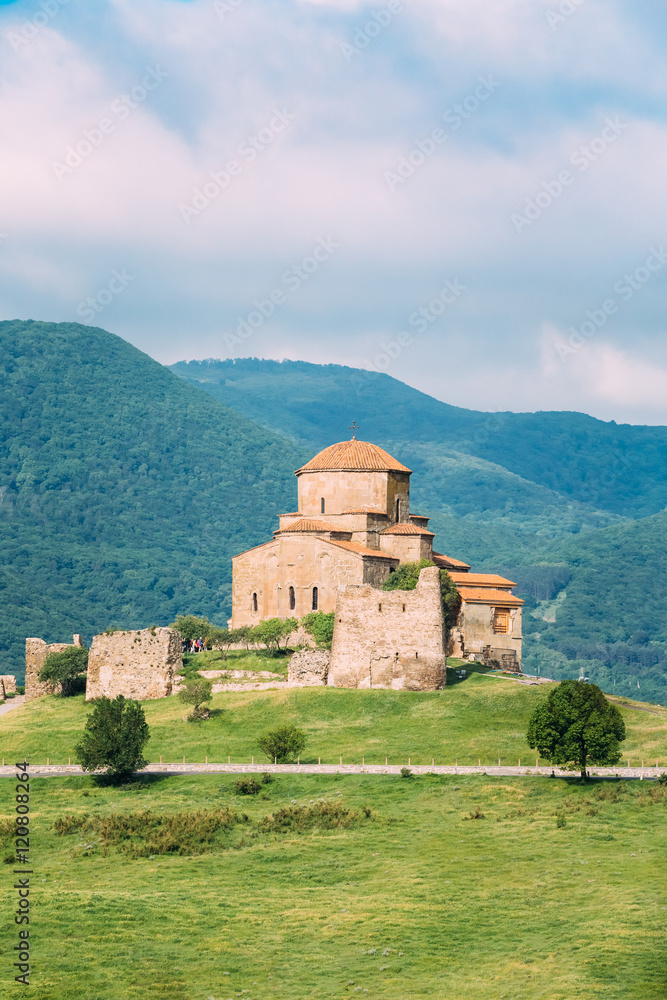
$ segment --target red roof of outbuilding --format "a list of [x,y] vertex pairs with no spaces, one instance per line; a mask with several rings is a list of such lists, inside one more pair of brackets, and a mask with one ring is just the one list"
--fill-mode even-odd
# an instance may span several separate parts
[[415,524],[409,523],[400,523],[391,525],[381,531],[382,535],[413,535],[420,536],[435,537],[433,533]]

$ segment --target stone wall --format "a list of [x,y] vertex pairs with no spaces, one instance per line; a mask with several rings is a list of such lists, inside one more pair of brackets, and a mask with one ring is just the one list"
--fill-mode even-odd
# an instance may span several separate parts
[[16,679],[14,675],[0,675],[0,697],[6,697],[7,694],[16,694],[17,690]]
[[348,586],[340,589],[338,594],[328,685],[337,687],[406,689],[411,690],[435,690],[446,685],[446,663],[439,569],[432,567],[422,570],[417,587],[412,591],[380,591],[369,586]]
[[162,698],[172,694],[177,674],[182,667],[181,637],[174,629],[162,627],[137,631],[122,631],[95,636],[90,649],[86,691],[86,701],[103,696],[114,698],[121,694],[128,698],[139,700]]
[[290,661],[288,671],[288,686],[321,686],[327,683],[331,655],[330,650],[307,648],[295,652]]
[[33,700],[44,695],[55,693],[61,685],[53,685],[48,682],[40,682],[38,678],[41,671],[49,654],[62,651],[71,646],[82,646],[81,635],[74,635],[72,643],[60,643],[48,644],[40,638],[26,638],[25,665],[25,693],[26,701]]

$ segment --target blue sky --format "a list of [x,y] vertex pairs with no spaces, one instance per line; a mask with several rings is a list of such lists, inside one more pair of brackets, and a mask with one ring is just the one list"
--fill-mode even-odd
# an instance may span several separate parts
[[3,318],[75,320],[109,328],[164,363],[187,358],[254,356],[333,362],[380,369],[451,403],[483,409],[577,409],[620,422],[667,423],[667,206],[664,191],[667,151],[665,46],[667,15],[653,0],[380,0],[372,4],[349,0],[95,0],[22,0],[0,4],[0,127],[4,153],[0,169],[0,291]]

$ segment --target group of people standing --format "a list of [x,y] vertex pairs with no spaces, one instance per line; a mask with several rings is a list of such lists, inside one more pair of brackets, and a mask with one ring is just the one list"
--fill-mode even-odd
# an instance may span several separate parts
[[182,653],[197,653],[205,651],[207,647],[205,638],[192,639],[194,640],[182,639]]

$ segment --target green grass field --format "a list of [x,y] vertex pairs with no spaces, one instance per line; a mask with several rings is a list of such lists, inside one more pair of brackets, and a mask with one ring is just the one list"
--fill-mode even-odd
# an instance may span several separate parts
[[[498,757],[506,764],[535,762],[535,755],[524,742],[527,720],[534,707],[551,690],[548,686],[526,687],[512,680],[474,673],[465,680],[433,693],[313,688],[220,693],[213,696],[214,717],[200,725],[183,722],[186,709],[177,698],[143,702],[151,733],[146,755],[151,760],[203,762],[207,755],[210,761],[250,762],[252,756],[262,759],[256,741],[268,728],[290,721],[304,728],[309,740],[303,761],[350,762],[384,763],[385,757],[394,763],[429,764],[435,757],[436,763],[497,764]],[[67,763],[79,739],[90,708],[80,695],[74,698],[44,697],[0,717],[0,757],[43,763]],[[642,760],[667,762],[667,709],[640,704],[622,709],[628,733],[623,757],[638,765]]]
[[[266,798],[235,796],[233,776],[145,778],[126,789],[96,787],[91,777],[32,780],[32,917],[30,927],[34,994],[42,1000],[237,1000],[245,1000],[436,997],[442,1000],[663,1000],[667,993],[664,928],[667,917],[665,866],[667,789],[652,782],[600,782],[472,777],[278,776],[265,790]],[[249,820],[226,838],[192,856],[159,855],[134,859],[79,833],[56,836],[53,821],[70,813],[102,817],[150,810],[163,816],[181,811],[224,807],[247,813]],[[260,832],[259,821],[283,805],[311,808],[317,798],[343,805],[364,817],[350,828],[300,833]],[[6,920],[1,931],[0,992],[13,996],[11,957],[17,930]],[[14,912],[13,871],[7,865],[2,889],[4,913]],[[0,781],[0,814],[12,815],[14,782]]]

